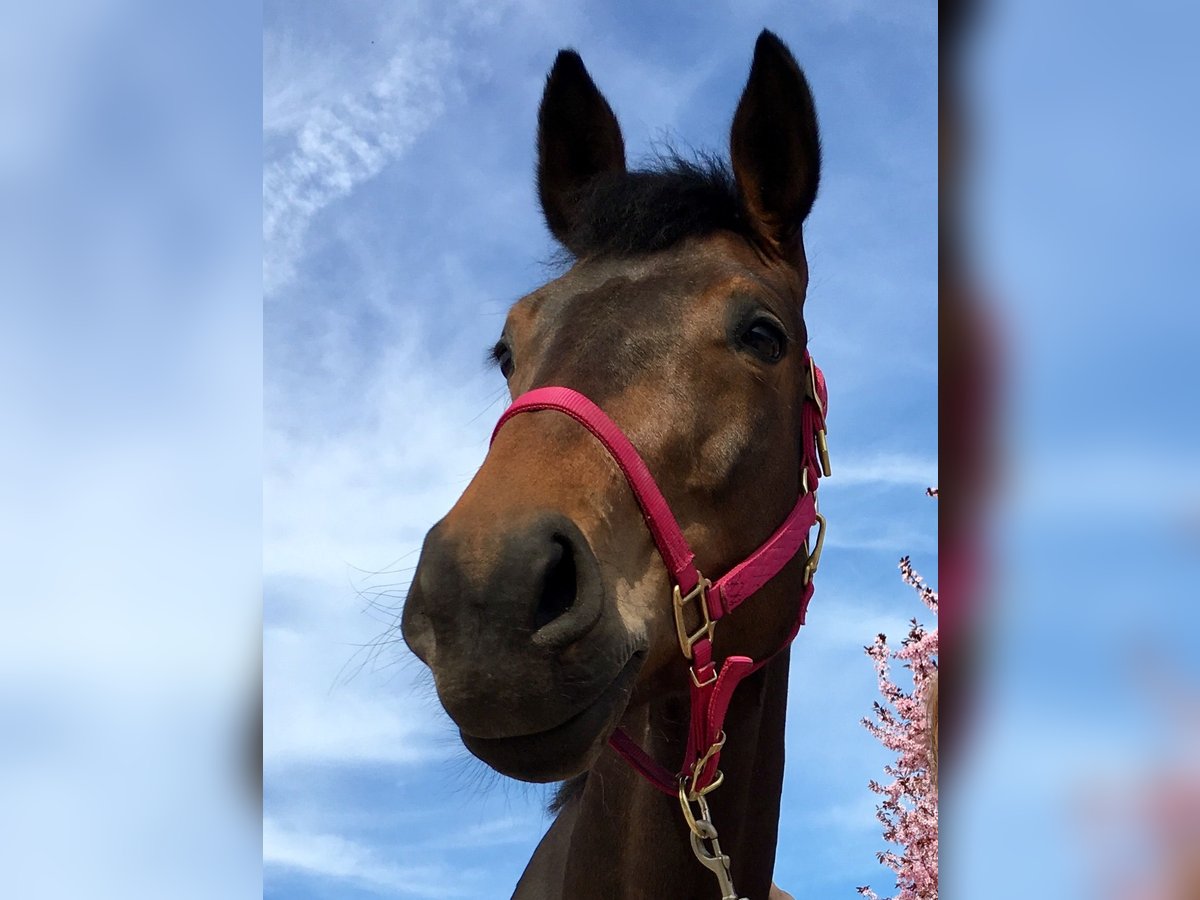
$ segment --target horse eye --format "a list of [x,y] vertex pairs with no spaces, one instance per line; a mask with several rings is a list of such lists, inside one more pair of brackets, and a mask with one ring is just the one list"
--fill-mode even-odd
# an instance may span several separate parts
[[499,341],[492,350],[492,357],[500,369],[505,379],[511,378],[514,368],[514,364],[512,352],[510,348],[504,341]]
[[787,340],[786,336],[779,327],[767,320],[759,319],[752,324],[740,336],[741,343],[764,361],[772,363],[779,361],[783,356]]

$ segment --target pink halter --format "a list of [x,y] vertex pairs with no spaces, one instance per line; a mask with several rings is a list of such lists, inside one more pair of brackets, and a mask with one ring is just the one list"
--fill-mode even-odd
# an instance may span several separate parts
[[[688,741],[681,770],[677,776],[652,758],[620,728],[610,738],[610,745],[657,788],[667,794],[700,797],[720,785],[719,759],[725,740],[723,722],[736,686],[791,643],[804,621],[823,544],[826,520],[818,513],[815,493],[820,476],[831,474],[825,438],[826,387],[823,375],[806,351],[807,385],[801,415],[802,455],[801,493],[788,517],[758,549],[713,583],[703,577],[694,564],[694,555],[647,466],[625,434],[596,404],[580,393],[565,387],[541,387],[523,394],[503,413],[493,432],[492,441],[504,424],[520,413],[554,410],[567,414],[590,431],[620,467],[638,503],[674,585],[674,613],[681,650],[691,664],[691,719]],[[806,563],[798,615],[786,641],[770,656],[758,661],[744,656],[729,656],[718,671],[712,659],[712,638],[717,621],[737,608],[775,576],[806,543],[812,525],[819,525],[816,543]],[[690,616],[696,627],[686,624]]]

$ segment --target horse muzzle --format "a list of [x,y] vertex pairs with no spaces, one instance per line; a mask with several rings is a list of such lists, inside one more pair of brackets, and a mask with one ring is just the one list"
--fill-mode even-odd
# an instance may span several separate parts
[[539,512],[519,523],[481,535],[459,535],[445,519],[428,534],[402,618],[402,634],[409,647],[432,671],[440,701],[457,726],[468,749],[503,774],[529,781],[555,781],[585,769],[624,711],[644,655],[629,636],[608,596],[597,558],[585,536],[571,520],[557,512]]

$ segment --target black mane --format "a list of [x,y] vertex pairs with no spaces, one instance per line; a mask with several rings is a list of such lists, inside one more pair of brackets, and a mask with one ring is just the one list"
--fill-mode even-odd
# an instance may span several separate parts
[[596,176],[582,188],[576,198],[578,215],[566,242],[580,256],[626,257],[651,253],[668,248],[686,238],[726,230],[748,236],[752,234],[729,163],[717,156],[701,154],[691,161],[671,151],[655,160],[653,168]]

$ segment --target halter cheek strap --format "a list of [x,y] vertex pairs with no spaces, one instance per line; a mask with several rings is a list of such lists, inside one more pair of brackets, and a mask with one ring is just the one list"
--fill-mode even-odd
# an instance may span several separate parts
[[699,582],[699,574],[694,565],[694,556],[666,501],[644,462],[625,434],[599,407],[583,394],[565,387],[542,387],[525,393],[506,409],[494,429],[492,441],[507,422],[521,413],[549,410],[556,410],[569,416],[581,424],[595,436],[621,469],[635,496],[658,549],[675,584],[686,593],[694,590]]
[[[830,474],[825,437],[826,386],[823,375],[806,353],[806,388],[801,414],[801,491],[790,514],[760,547],[714,582],[707,581],[695,566],[695,557],[653,476],[627,436],[599,407],[584,395],[565,387],[539,387],[521,396],[503,413],[493,432],[492,441],[507,422],[521,413],[552,410],[567,414],[592,433],[619,466],[633,493],[673,583],[673,608],[681,651],[690,662],[691,724],[682,767],[676,775],[651,757],[620,728],[610,737],[610,745],[636,770],[667,795],[698,799],[721,784],[720,755],[725,739],[723,724],[735,687],[791,643],[803,623],[813,590],[812,577],[818,567],[826,523],[817,510],[815,491],[821,476]],[[787,640],[772,655],[757,661],[745,656],[729,656],[718,669],[712,659],[712,640],[717,620],[730,613],[770,581],[806,544],[812,525],[818,525],[816,543],[806,561],[797,616]]]

